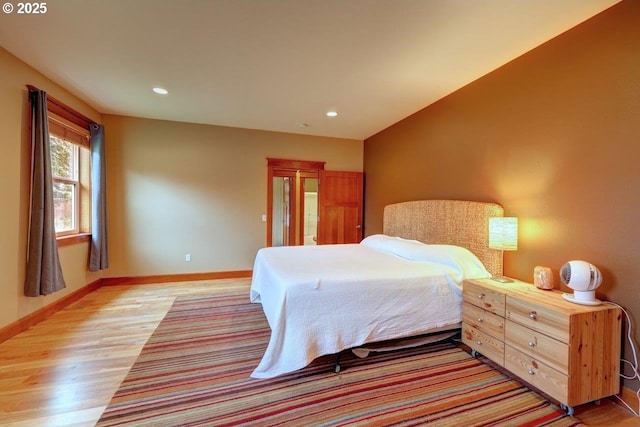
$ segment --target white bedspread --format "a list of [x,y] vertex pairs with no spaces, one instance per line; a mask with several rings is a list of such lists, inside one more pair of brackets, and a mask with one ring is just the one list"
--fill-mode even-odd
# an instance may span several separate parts
[[261,302],[271,330],[271,337],[263,358],[251,376],[255,378],[268,378],[303,368],[319,356],[336,353],[366,343],[422,334],[432,329],[460,323],[462,299],[459,287],[464,276],[460,270],[443,263],[413,261],[361,244],[276,247],[261,249],[256,256],[250,294],[251,302]]

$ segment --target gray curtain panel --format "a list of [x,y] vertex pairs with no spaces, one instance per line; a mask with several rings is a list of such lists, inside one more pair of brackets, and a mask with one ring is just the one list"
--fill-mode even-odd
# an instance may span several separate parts
[[92,232],[90,254],[89,267],[90,271],[96,271],[108,268],[107,220],[106,215],[106,175],[105,158],[104,135],[104,126],[97,124],[90,124],[91,140],[91,177],[92,199]]
[[51,173],[49,132],[47,108],[47,96],[44,91],[29,90],[32,111],[31,126],[32,152],[30,216],[26,276],[24,290],[26,296],[32,296],[47,295],[64,288],[65,284],[59,260],[54,219],[53,191]]

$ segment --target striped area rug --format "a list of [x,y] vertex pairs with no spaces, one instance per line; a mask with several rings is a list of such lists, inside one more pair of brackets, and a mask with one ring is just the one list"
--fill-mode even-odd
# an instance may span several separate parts
[[260,305],[248,303],[248,295],[225,295],[178,298],[144,347],[140,355],[98,422],[98,426],[198,426],[378,426],[401,425],[458,426],[571,426],[580,424],[555,405],[450,343],[443,343],[392,352],[372,354],[365,359],[343,356],[340,374],[333,373],[334,357],[322,357],[303,370],[270,379],[251,379],[249,375],[260,359],[267,343],[270,331]]

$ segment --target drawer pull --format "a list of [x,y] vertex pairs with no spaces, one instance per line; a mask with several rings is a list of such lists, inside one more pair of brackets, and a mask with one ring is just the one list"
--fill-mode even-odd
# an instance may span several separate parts
[[478,317],[477,321],[480,323],[484,322],[483,321],[483,318],[482,317]]
[[537,318],[537,312],[535,311],[531,311],[533,312],[530,312],[529,316],[532,320],[536,320]]
[[528,374],[533,375],[536,373],[534,372],[533,369],[530,368],[528,371]]
[[535,347],[535,343],[534,342],[530,342],[529,341],[528,346],[532,348]]
[[480,299],[484,299],[485,295],[483,294],[479,294],[478,297]]
[[481,341],[477,341],[477,345],[481,346],[482,344],[482,342]]

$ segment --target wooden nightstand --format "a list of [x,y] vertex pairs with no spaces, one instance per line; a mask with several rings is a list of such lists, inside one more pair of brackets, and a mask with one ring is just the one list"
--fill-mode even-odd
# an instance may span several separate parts
[[598,306],[585,306],[571,303],[562,298],[562,292],[556,290],[546,291],[537,289],[534,285],[518,281],[511,283],[500,283],[489,279],[465,281],[463,285],[463,312],[462,341],[472,349],[472,354],[480,353],[519,378],[561,403],[564,410],[571,415],[575,406],[617,394],[620,388],[621,310],[617,307],[604,303]]

